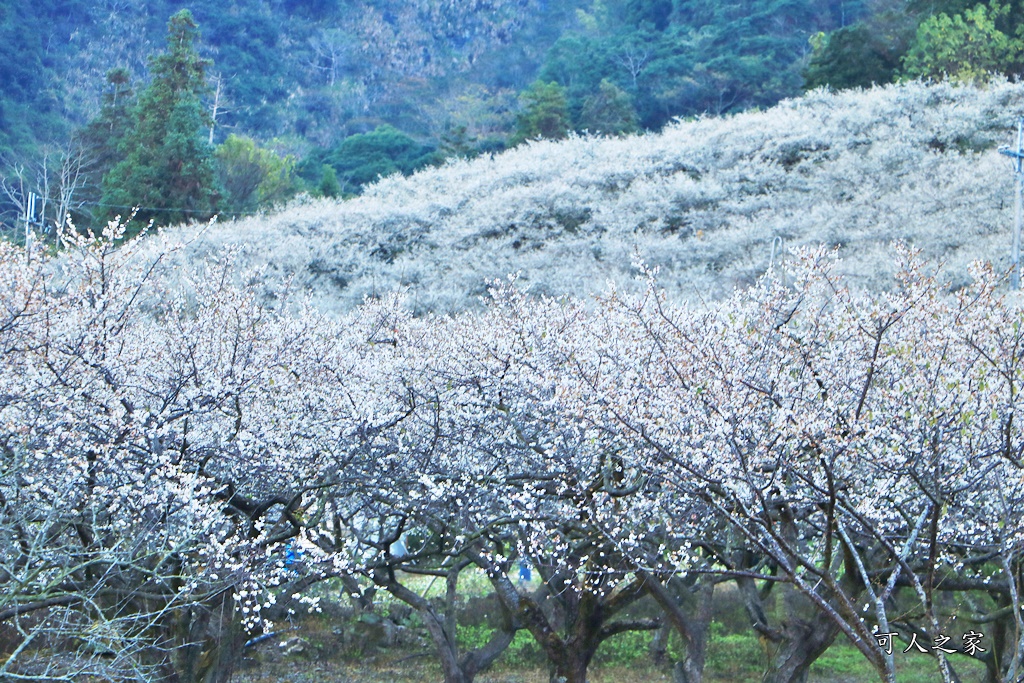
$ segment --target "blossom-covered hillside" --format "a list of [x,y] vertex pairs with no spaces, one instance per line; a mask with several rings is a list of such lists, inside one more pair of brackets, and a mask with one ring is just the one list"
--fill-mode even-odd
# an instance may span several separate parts
[[623,138],[579,137],[559,142],[535,142],[493,157],[454,162],[410,176],[386,178],[350,201],[307,201],[270,216],[214,225],[192,244],[193,257],[232,243],[241,245],[245,262],[267,265],[268,278],[294,276],[298,285],[310,287],[325,309],[349,308],[369,296],[408,285],[415,310],[456,310],[475,305],[488,280],[518,271],[534,292],[584,294],[603,290],[610,279],[626,287],[634,279],[636,258],[661,268],[660,283],[684,299],[718,298],[753,281],[768,269],[774,243],[781,243],[779,259],[794,245],[839,246],[845,272],[868,287],[880,283],[889,243],[902,239],[922,249],[925,257],[944,260],[955,285],[966,278],[966,265],[978,257],[1007,268],[1013,217],[1013,177],[1009,164],[996,147],[1013,142],[1016,117],[1024,111],[1024,85],[996,82],[985,88],[915,83],[831,94],[820,90],[762,112],[678,122],[661,133]]

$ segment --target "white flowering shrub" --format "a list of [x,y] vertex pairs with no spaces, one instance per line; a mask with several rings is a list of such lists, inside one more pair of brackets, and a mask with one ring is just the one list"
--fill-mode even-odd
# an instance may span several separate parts
[[1024,91],[1017,83],[995,82],[985,87],[912,83],[836,93],[814,91],[764,111],[678,122],[659,133],[620,138],[581,137],[555,142],[533,142],[492,157],[452,161],[405,178],[395,175],[367,188],[363,196],[347,201],[307,200],[277,214],[218,225],[204,233],[186,252],[191,256],[214,253],[225,244],[241,244],[243,263],[267,266],[267,279],[295,278],[296,286],[311,287],[322,310],[345,310],[401,286],[409,286],[408,304],[416,311],[449,311],[478,306],[486,281],[518,272],[535,293],[585,295],[602,291],[609,279],[625,290],[632,285],[634,255],[661,269],[659,282],[675,296],[691,301],[725,298],[736,288],[752,284],[769,266],[776,237],[782,242],[776,262],[792,247],[840,247],[841,271],[863,285],[882,286],[889,282],[887,245],[896,238],[923,250],[926,258],[945,261],[955,287],[967,282],[967,265],[977,257],[992,262],[1000,272],[1008,266],[1013,180],[1009,164],[995,148],[1011,142]]
[[[276,403],[268,389],[293,344],[301,343],[302,324],[288,319],[285,329],[271,323],[246,290],[219,286],[215,266],[193,290],[171,290],[161,283],[162,261],[136,258],[139,240],[113,249],[124,228],[112,223],[103,237],[68,235],[63,257],[27,263],[25,253],[2,244],[4,367],[0,375],[0,495],[4,499],[0,519],[0,618],[24,636],[17,650],[3,661],[0,675],[51,678],[75,674],[122,680],[126,675],[158,680],[176,671],[186,678],[202,676],[201,651],[232,637],[210,621],[210,612],[239,583],[274,584],[278,570],[268,556],[287,521],[288,506],[273,503],[289,473],[260,465],[284,446],[301,462],[298,438],[274,409],[295,415],[293,405]],[[65,652],[63,657],[49,657],[48,649]]]
[[[264,220],[213,226],[181,243],[179,232],[117,244],[124,228],[114,222],[103,237],[68,234],[63,252],[29,261],[18,247],[0,246],[0,625],[17,643],[0,665],[0,677],[224,681],[249,634],[272,628],[275,615],[318,607],[311,585],[338,576],[351,593],[372,582],[418,610],[437,650],[446,681],[468,683],[525,628],[566,682],[581,683],[600,644],[624,631],[658,628],[660,620],[626,618],[626,607],[650,594],[681,638],[687,679],[701,681],[716,583],[735,583],[756,632],[774,646],[765,681],[798,681],[837,637],[851,642],[885,681],[895,681],[894,659],[878,636],[930,643],[967,623],[989,634],[980,650],[935,651],[937,675],[952,682],[965,655],[981,660],[991,680],[1016,681],[1024,664],[1022,588],[1024,469],[1019,418],[1024,311],[1017,293],[1003,293],[996,245],[1006,213],[998,178],[1011,182],[995,151],[1021,93],[1018,85],[997,82],[986,90],[913,84],[838,95],[816,92],[767,112],[681,123],[658,136],[537,143],[507,154],[385,180],[352,202],[310,204]],[[501,624],[487,644],[463,652],[457,636],[459,574],[474,567],[485,572],[501,611]],[[445,598],[429,601],[404,583],[414,573],[445,579]],[[539,589],[515,585],[518,564],[527,562],[542,577]],[[767,268],[775,236],[794,249]],[[963,266],[975,255],[991,256],[995,265]],[[916,248],[884,246],[899,236]],[[600,278],[613,284],[590,298]],[[946,258],[944,270],[921,256]]]
[[[1020,306],[996,297],[993,274],[977,269],[975,283],[955,297],[943,296],[939,282],[922,274],[922,265],[904,252],[892,293],[868,295],[851,292],[822,252],[807,252],[790,276],[791,288],[771,279],[722,303],[698,310],[676,305],[652,289],[644,298],[609,297],[607,316],[618,324],[589,341],[601,363],[590,368],[594,417],[584,421],[617,431],[633,442],[624,470],[646,471],[661,500],[669,535],[682,535],[709,551],[722,572],[787,577],[783,590],[794,590],[818,610],[812,621],[793,613],[793,622],[776,629],[758,616],[753,626],[781,646],[772,680],[791,680],[840,632],[858,647],[884,680],[895,680],[892,655],[879,648],[874,634],[910,630],[930,642],[956,625],[957,614],[938,609],[938,591],[980,589],[997,603],[1012,601],[1015,629],[1020,625],[1019,580],[1011,566],[1021,551],[1021,432],[1015,421],[1019,367],[1012,349],[1020,340]],[[993,679],[1013,680],[1020,655],[1007,654],[1015,663],[987,661]],[[738,542],[730,533],[715,532],[715,519],[742,536],[743,554],[728,550]],[[955,680],[952,665],[939,650],[938,661],[943,680]],[[641,548],[631,536],[627,548]],[[1013,652],[1023,644],[1014,636]]]

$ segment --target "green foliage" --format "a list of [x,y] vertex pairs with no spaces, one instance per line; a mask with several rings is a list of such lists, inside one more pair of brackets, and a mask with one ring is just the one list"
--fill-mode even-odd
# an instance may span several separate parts
[[606,80],[611,83],[622,86],[628,83],[618,81],[617,76],[624,75],[616,63],[616,38],[605,35],[581,35],[569,34],[560,38],[548,53],[540,72],[539,82],[553,82],[563,86],[570,120],[579,120],[585,100],[599,92],[602,81]]
[[216,3],[196,7],[198,19],[204,27],[204,42],[217,44],[217,68],[220,73],[231,75],[224,81],[225,97],[234,103],[226,115],[225,124],[239,124],[249,131],[270,137],[278,133],[283,112],[280,104],[288,99],[288,77],[285,59],[286,49],[281,43],[282,21],[257,5],[242,13],[224,12]]
[[1011,71],[1019,62],[1024,46],[1021,40],[1011,37],[997,28],[996,20],[1008,14],[1009,8],[994,1],[990,6],[982,4],[953,16],[941,13],[927,19],[918,28],[916,38],[904,60],[904,75],[911,78],[949,79],[963,82],[986,81],[990,74]]
[[551,139],[560,139],[565,137],[571,128],[565,89],[557,83],[551,82],[536,81],[520,96],[524,109],[517,118],[516,132],[512,139],[512,144],[518,144],[528,139],[540,138]]
[[[204,28],[204,44],[216,58],[219,89],[217,127],[264,141],[289,134],[303,142],[299,149],[319,148],[299,168],[310,189],[319,186],[324,162],[334,167],[343,194],[352,194],[379,175],[421,166],[428,161],[403,162],[406,152],[347,150],[343,160],[335,152],[353,134],[378,135],[381,124],[393,125],[413,141],[414,156],[438,158],[430,140],[446,155],[471,156],[537,136],[557,138],[576,128],[617,135],[641,128],[657,129],[675,117],[724,112],[769,105],[808,86],[848,87],[892,80],[918,26],[932,12],[966,19],[971,0],[799,0],[533,0],[495,3],[494,16],[468,5],[439,13],[391,0],[357,3],[334,0],[239,1],[193,5],[196,19]],[[163,28],[158,21],[175,11],[167,0],[147,1],[145,16],[128,12],[112,17],[82,1],[41,0],[31,7],[0,1],[0,150],[27,158],[39,151],[39,141],[64,141],[71,126],[86,121],[100,103],[102,111],[79,137],[98,159],[93,173],[110,174],[119,141],[128,155],[136,145],[121,133],[97,137],[102,129],[112,130],[108,102],[97,103],[103,69],[113,66],[107,47],[122,28],[131,30],[117,57],[138,80],[146,51]],[[106,185],[108,203],[154,205],[163,195],[158,174],[148,173],[147,188],[131,187],[138,201]],[[1015,26],[1024,24],[1024,0],[1011,0],[1005,13],[987,13],[996,30],[1016,41]],[[192,218],[214,208],[238,211],[235,199],[217,207],[215,192],[187,203]],[[134,158],[139,175],[119,168],[118,183],[146,178],[151,159]],[[192,115],[179,110],[179,124],[197,113],[203,128],[210,94],[199,91],[201,105]],[[131,136],[149,138],[146,148],[156,149],[154,125]],[[808,60],[808,35],[825,35]],[[159,103],[165,124],[178,105]],[[158,212],[160,222],[185,218]],[[201,159],[212,151],[195,148]],[[107,96],[118,87],[108,81]]]
[[300,173],[311,182],[320,182],[322,195],[331,196],[326,190],[331,184],[328,178],[328,187],[324,186],[323,164],[329,165],[334,171],[342,195],[358,193],[364,185],[396,173],[409,174],[441,159],[433,146],[420,143],[392,126],[383,125],[371,132],[350,136],[329,150],[315,152],[301,164]]
[[609,135],[617,135],[633,133],[638,130],[636,110],[633,108],[630,95],[607,79],[601,81],[597,94],[593,94],[584,101],[580,115],[578,127],[594,133]]
[[447,100],[436,116],[440,123],[442,150],[446,152],[449,146],[454,154],[470,156],[478,152],[499,151],[504,148],[505,138],[514,125],[517,96],[512,89],[493,90],[483,86],[472,86],[455,97]]
[[0,153],[13,153],[29,156],[45,143],[66,139],[70,127],[68,114],[77,104],[63,99],[59,86],[67,71],[67,53],[64,47],[81,27],[89,25],[90,4],[75,0],[45,0],[29,3],[8,1],[0,3]]
[[627,21],[631,24],[638,26],[646,24],[658,31],[663,31],[668,27],[673,9],[673,4],[671,0],[627,0],[625,9]]
[[316,189],[316,194],[321,197],[334,198],[341,196],[342,192],[341,186],[338,180],[336,172],[332,166],[324,164],[322,167],[321,177]]
[[812,38],[814,50],[805,73],[805,89],[827,84],[837,89],[892,81],[898,77],[944,79],[959,81],[985,81],[990,73],[1019,74],[1024,66],[1020,26],[1024,26],[1024,2],[1013,0],[1003,3],[977,4],[975,0],[880,0],[873,5],[873,12],[854,25],[842,28],[829,35]]
[[120,147],[131,127],[135,97],[131,84],[131,75],[125,68],[115,68],[106,73],[106,86],[99,115],[75,134],[76,141],[83,151],[86,162],[86,182],[83,191],[84,199],[93,202],[99,202],[103,179],[121,159]]
[[650,648],[654,631],[628,631],[616,635],[604,641],[595,655],[594,663],[600,665],[622,665],[641,664],[647,662],[650,657]]
[[690,23],[707,22],[700,29],[677,34],[682,40],[683,51],[694,63],[690,96],[700,111],[720,113],[737,108],[768,105],[779,98],[797,92],[801,84],[799,72],[801,57],[806,48],[807,34],[822,24],[813,2],[805,0],[764,0],[728,5],[707,0],[694,0],[686,5],[694,13]]
[[295,159],[289,155],[282,157],[270,150],[260,147],[250,138],[232,134],[216,150],[216,156],[220,185],[224,192],[223,212],[229,214],[244,214],[282,203],[297,192],[297,182],[294,176]]
[[582,95],[595,91],[602,79],[615,71],[613,60],[611,39],[601,36],[568,34],[561,37],[548,52],[538,80],[533,85],[543,82],[555,82],[565,87],[570,98],[577,99]]
[[766,661],[766,653],[753,633],[731,634],[724,634],[720,624],[714,623],[708,641],[706,670],[729,680],[758,680],[765,669]]
[[[216,58],[219,88],[217,128],[265,140],[294,134],[312,147],[333,147],[350,135],[390,124],[419,140],[432,139],[450,153],[466,156],[503,149],[512,135],[558,137],[574,127],[621,132],[638,127],[658,128],[673,117],[762,105],[795,93],[808,33],[834,28],[839,16],[829,0],[745,0],[727,6],[712,0],[501,0],[485,12],[472,4],[439,10],[390,0],[356,3],[333,0],[287,0],[277,3],[239,0],[229,3],[191,4],[197,22],[204,26],[204,43]],[[159,21],[178,8],[167,0],[151,0],[115,16],[80,1],[41,0],[31,6],[0,2],[0,146],[31,153],[40,141],[62,141],[71,127],[93,117],[104,70],[114,65],[108,46],[118,40],[117,65],[125,64],[137,80],[148,49],[163,29]],[[541,121],[524,121],[526,133],[515,122],[515,95],[537,79],[563,87],[566,106],[546,132]],[[611,125],[594,112],[608,82],[628,94],[637,122],[625,110],[619,124]],[[335,166],[345,192],[357,191],[361,183],[339,165]],[[315,187],[325,155],[319,152],[303,176]],[[463,100],[461,115],[477,108],[481,116],[446,116],[444,110]],[[842,8],[856,7],[861,0],[847,0]]]
[[[653,635],[653,631],[629,631],[604,640],[594,658],[594,663],[598,665],[626,665],[646,663],[649,657],[649,651]],[[521,630],[516,633],[511,644],[504,654],[503,659],[506,664],[515,667],[520,667],[535,664],[543,660],[540,650],[531,634],[525,630]],[[463,652],[483,647],[493,637],[495,630],[487,625],[472,626],[461,625],[457,627],[459,645]]]
[[849,680],[858,678],[858,674],[870,673],[870,667],[861,653],[855,648],[843,642],[839,641],[819,657],[812,666],[812,671],[816,673],[828,673],[831,677]]
[[868,86],[893,82],[900,65],[899,52],[891,45],[887,44],[881,35],[865,24],[859,23],[826,35],[819,34],[820,38],[813,42],[814,48],[809,64],[804,73],[806,89],[827,85],[839,89]]
[[454,125],[445,129],[441,134],[439,151],[446,157],[462,157],[466,158],[476,156],[479,140],[476,136],[470,135],[467,125]]
[[853,18],[858,3],[851,2],[849,16],[832,12],[829,5],[815,0],[746,0],[736,3],[722,3],[711,0],[689,0],[673,3],[657,0],[631,0],[615,3],[596,3],[580,16],[581,31],[564,33],[549,52],[539,74],[542,80],[556,82],[566,88],[569,110],[580,129],[589,127],[582,122],[584,104],[598,92],[603,82],[607,81],[629,94],[640,126],[657,129],[674,117],[708,112],[717,114],[753,106],[765,106],[799,91],[808,34],[834,27],[837,20]]
[[500,660],[513,667],[521,667],[532,664],[538,664],[544,661],[541,650],[530,632],[526,630],[518,630]]
[[488,643],[496,630],[485,625],[470,626],[468,625],[457,625],[457,638],[459,646],[463,651],[469,651],[481,648]]
[[168,25],[167,50],[150,61],[151,83],[141,94],[134,109],[131,126],[119,147],[124,158],[103,178],[103,203],[111,206],[111,213],[125,213],[124,207],[140,207],[137,224],[151,218],[166,224],[206,218],[214,213],[218,197],[213,150],[200,133],[209,122],[199,98],[207,91],[205,73],[211,62],[200,57],[195,46],[199,36],[198,27],[188,10],[182,10],[171,17]]

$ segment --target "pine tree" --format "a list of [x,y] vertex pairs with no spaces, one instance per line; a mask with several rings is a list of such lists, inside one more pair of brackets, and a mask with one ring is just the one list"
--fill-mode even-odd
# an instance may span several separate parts
[[318,186],[316,190],[316,195],[321,197],[334,198],[342,195],[342,189],[335,170],[331,165],[323,165],[322,175]]
[[209,123],[200,99],[208,90],[205,73],[212,61],[200,57],[195,46],[200,32],[189,10],[182,10],[172,16],[168,24],[167,51],[150,60],[151,83],[140,95],[134,110],[132,125],[119,148],[123,158],[104,178],[103,202],[111,208],[110,213],[126,214],[128,207],[139,207],[137,225],[151,219],[163,224],[206,219],[214,213],[218,198],[213,150],[201,132]]
[[106,73],[107,87],[102,96],[101,110],[96,118],[76,133],[76,141],[83,151],[85,159],[86,185],[84,189],[89,202],[93,203],[101,201],[103,179],[121,160],[119,150],[132,124],[135,98],[128,69],[115,67]]

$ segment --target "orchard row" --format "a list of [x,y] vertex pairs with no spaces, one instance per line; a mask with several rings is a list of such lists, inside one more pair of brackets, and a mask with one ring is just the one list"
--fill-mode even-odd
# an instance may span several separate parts
[[[230,251],[171,275],[175,243],[118,242],[123,228],[115,223],[100,238],[67,235],[60,255],[27,258],[20,248],[0,243],[0,624],[9,643],[0,674],[46,678],[91,674],[106,680],[227,681],[246,640],[289,606],[316,602],[309,590],[324,579],[341,580],[357,602],[382,589],[415,608],[429,631],[447,682],[467,682],[499,656],[519,630],[528,630],[563,681],[582,683],[600,643],[625,631],[672,625],[686,648],[679,674],[692,683],[702,679],[714,591],[729,583],[742,595],[753,628],[776,651],[766,681],[803,681],[811,663],[835,641],[851,642],[885,681],[894,681],[900,646],[883,648],[876,634],[929,644],[944,632],[985,632],[980,648],[932,648],[937,676],[952,682],[964,657],[982,660],[992,681],[1016,681],[1024,664],[1024,614],[1021,610],[1024,490],[1019,394],[1024,375],[1024,314],[988,268],[976,267],[972,285],[951,294],[910,251],[893,249],[899,275],[890,293],[855,293],[833,274],[834,254],[807,250],[745,291],[706,307],[675,306],[649,271],[639,294],[608,293],[592,300],[531,297],[514,280],[494,284],[484,312],[413,318],[396,295],[372,301],[341,317],[320,314],[285,285],[267,295],[262,272],[239,273]],[[463,652],[457,640],[459,574],[475,567],[485,572],[503,615],[488,644]],[[419,573],[445,578],[446,599],[429,601],[407,585]],[[660,606],[661,620],[630,618],[628,606],[648,596]],[[516,584],[524,562],[543,579],[535,592]]]

